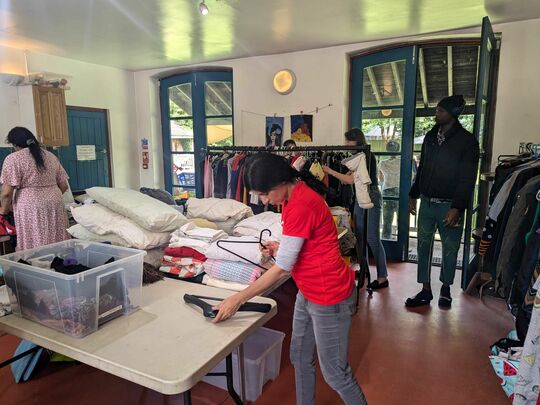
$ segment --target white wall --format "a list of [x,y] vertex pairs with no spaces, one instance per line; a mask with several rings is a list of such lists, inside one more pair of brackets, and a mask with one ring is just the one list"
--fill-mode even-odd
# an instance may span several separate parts
[[[288,116],[302,111],[307,112],[318,106],[333,105],[314,114],[314,144],[340,144],[348,119],[348,53],[396,41],[388,40],[289,53],[216,62],[204,65],[231,67],[233,71],[235,126],[236,143],[240,145],[262,145],[264,141],[264,117],[250,113]],[[102,108],[110,110],[114,185],[127,187],[150,186],[163,186],[163,160],[159,103],[158,78],[189,67],[150,70],[133,73],[113,68],[85,63],[58,57],[29,53],[28,58],[29,71],[52,71],[72,76],[66,98],[68,105]],[[494,30],[502,33],[502,42],[495,127],[494,156],[516,152],[519,141],[540,141],[535,127],[540,118],[537,100],[540,93],[540,55],[537,44],[540,33],[540,19],[496,25]],[[33,112],[15,88],[0,84],[0,142],[9,128],[26,122]],[[290,95],[282,96],[273,91],[271,82],[274,73],[281,68],[290,68],[297,74],[297,87]],[[22,51],[0,46],[0,69],[21,70]],[[151,162],[148,170],[142,170],[140,141],[143,137],[150,140]],[[479,32],[479,28],[447,34],[451,36]],[[286,118],[285,140],[291,126]]]
[[[73,106],[100,108],[109,110],[111,136],[113,181],[114,185],[120,187],[136,187],[140,184],[136,140],[135,111],[133,73],[114,68],[81,62],[65,58],[41,54],[27,53],[28,72],[52,72],[70,76],[69,85],[71,89],[66,91],[66,104]],[[28,97],[31,87],[11,87],[0,84],[0,137],[4,137],[8,130],[15,125],[24,125],[32,128],[33,107]],[[9,53],[13,59],[18,58],[24,52],[20,51]],[[3,50],[0,46],[0,55]]]
[[[285,116],[285,139],[289,138],[290,130],[289,115],[312,110],[317,106],[333,105],[314,115],[314,144],[340,144],[348,121],[349,53],[391,42],[398,40],[385,40],[283,54],[246,58],[209,63],[203,66],[225,66],[233,69],[235,139],[238,145],[264,145],[264,117],[250,113]],[[540,141],[540,136],[536,132],[535,123],[540,122],[540,109],[537,102],[540,86],[538,75],[540,68],[540,53],[537,45],[540,34],[540,19],[496,25],[493,30],[502,33],[502,38],[497,107],[494,134],[495,139],[493,155],[516,153],[520,141]],[[138,132],[139,138],[149,136],[153,145],[152,151],[153,169],[141,172],[141,183],[150,186],[163,186],[161,135],[158,94],[157,79],[194,66],[175,69],[155,69],[136,73]],[[283,96],[276,93],[272,88],[273,73],[282,68],[292,69],[297,75],[297,88],[289,95]],[[445,34],[454,37],[462,35],[479,34],[479,28],[452,32]],[[400,38],[400,42],[419,39],[418,37]]]
[[497,31],[502,31],[502,39],[495,122],[493,153],[496,165],[497,155],[518,153],[519,142],[531,142],[540,143],[540,108],[539,104],[540,94],[540,47],[539,43],[540,33],[540,19],[497,25]]

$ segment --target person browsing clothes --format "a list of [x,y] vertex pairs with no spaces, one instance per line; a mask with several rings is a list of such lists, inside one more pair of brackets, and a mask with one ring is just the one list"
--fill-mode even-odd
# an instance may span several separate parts
[[[378,187],[377,166],[375,155],[371,152],[370,157],[370,171],[371,183],[369,186],[369,196],[374,207],[367,209],[361,208],[358,200],[359,196],[357,193],[354,207],[354,211],[356,236],[361,246],[364,233],[364,217],[368,212],[367,237],[367,242],[374,256],[377,270],[377,279],[370,283],[368,287],[374,290],[387,288],[389,285],[385,250],[380,237],[380,225],[382,202],[382,196]],[[352,146],[362,146],[367,144],[364,134],[359,128],[353,128],[345,133],[345,145]],[[345,184],[352,184],[355,182],[354,175],[350,172],[346,174],[339,173],[328,166],[324,166],[322,171],[336,178]]]

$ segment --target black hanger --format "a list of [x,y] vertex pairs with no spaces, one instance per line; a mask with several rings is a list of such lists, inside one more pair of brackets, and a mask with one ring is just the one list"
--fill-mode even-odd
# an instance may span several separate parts
[[[197,295],[185,294],[183,298],[186,303],[195,305],[202,309],[204,317],[211,318],[215,318],[219,312],[218,310],[214,310],[212,305],[203,300],[204,299],[216,301],[223,301],[223,298],[210,297]],[[241,305],[238,310],[239,311],[248,312],[246,311],[255,312],[268,313],[271,309],[271,304],[260,303],[248,302]]]
[[[226,239],[216,241],[216,244],[219,248],[237,257],[266,271],[268,269],[264,267],[257,263],[253,262],[250,260],[245,258],[237,253],[226,248],[220,245],[220,243],[241,244],[258,244],[262,247],[265,247],[262,242],[263,235],[266,231],[270,237],[273,233],[268,229],[264,229],[260,231],[259,241],[230,241]],[[272,256],[270,257],[274,260],[276,259]]]

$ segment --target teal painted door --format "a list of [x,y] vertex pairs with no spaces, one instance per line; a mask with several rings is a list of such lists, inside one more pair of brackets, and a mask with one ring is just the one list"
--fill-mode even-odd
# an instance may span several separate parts
[[[110,177],[109,152],[107,125],[107,117],[105,111],[92,111],[80,110],[68,107],[67,111],[69,142],[69,146],[56,149],[56,153],[70,178],[69,182],[72,190],[77,191],[96,186],[111,187]],[[89,160],[79,160],[77,154],[77,146],[85,146],[92,151],[91,145],[95,147],[95,159]]]
[[[477,226],[479,221],[478,214],[482,204],[481,197],[482,193],[481,186],[486,187],[486,184],[480,184],[479,179],[480,172],[486,172],[490,170],[490,166],[489,161],[486,161],[486,144],[490,130],[490,113],[492,109],[492,95],[494,75],[493,68],[495,52],[497,52],[497,42],[490,21],[488,17],[484,17],[482,21],[482,28],[480,52],[476,93],[474,127],[473,134],[479,142],[480,148],[480,159],[476,187],[474,191],[474,198],[466,212],[466,218],[464,234],[464,249],[462,269],[462,288],[466,288],[476,269],[471,265],[476,256],[472,248],[472,232]],[[487,201],[482,203],[487,206]]]
[[[13,152],[13,148],[11,147],[0,147],[0,165],[4,165],[3,164],[3,162],[6,157]],[[0,166],[1,167],[3,166]]]
[[351,70],[352,75],[351,92],[350,127],[361,128],[377,159],[379,186],[382,192],[382,209],[381,236],[388,259],[404,261],[407,251],[409,222],[408,207],[408,195],[411,185],[414,126],[416,75],[416,47],[404,47],[365,56],[360,56],[352,59]]

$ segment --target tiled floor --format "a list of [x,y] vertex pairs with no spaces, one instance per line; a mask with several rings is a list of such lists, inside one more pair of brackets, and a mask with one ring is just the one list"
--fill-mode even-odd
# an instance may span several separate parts
[[[403,305],[405,298],[417,290],[414,264],[390,264],[390,288],[382,292],[377,292],[369,299],[363,290],[360,299],[360,309],[353,322],[351,334],[350,360],[369,403],[377,405],[504,405],[509,404],[489,364],[489,345],[506,334],[512,326],[512,320],[503,303],[487,297],[484,301],[462,294],[458,286],[453,287],[454,303],[452,310],[440,310],[436,304],[420,310],[407,310]],[[167,397],[83,365],[67,365],[49,364],[29,383],[15,385],[9,369],[0,369],[0,405],[50,404],[65,405],[182,404],[182,397]],[[266,385],[256,405],[294,405],[294,372],[288,360],[288,351],[295,286],[287,283],[273,296],[278,302],[280,312],[267,326],[287,332],[283,353],[281,373],[277,380]],[[234,404],[226,392],[201,382],[193,390],[194,405]],[[319,372],[316,405],[332,405],[341,403],[339,397],[327,386]],[[0,337],[0,360],[6,359],[12,354],[18,340],[12,337]],[[434,278],[438,278],[438,268],[434,268]],[[438,295],[439,283],[434,288]]]

